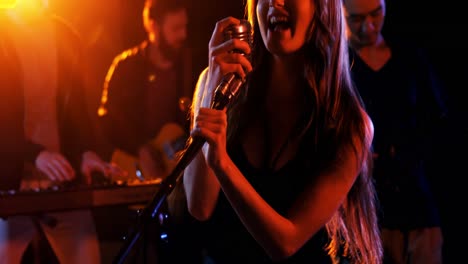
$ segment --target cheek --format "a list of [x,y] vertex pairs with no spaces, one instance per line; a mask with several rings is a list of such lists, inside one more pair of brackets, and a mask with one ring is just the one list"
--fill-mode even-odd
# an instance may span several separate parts
[[309,18],[305,18],[297,20],[295,25],[293,28],[293,33],[292,31],[293,37],[293,38],[301,42],[305,42],[307,38],[307,36],[311,33],[309,33],[312,22],[313,21]]
[[376,22],[376,24],[379,30],[381,30],[383,27],[384,21],[384,17],[379,17]]
[[312,5],[311,1],[303,0],[300,2],[302,3],[297,5],[295,9],[294,8],[293,13],[297,14],[295,18],[294,35],[296,35],[296,37],[302,37],[306,38],[309,33],[310,28],[315,15],[315,6]]

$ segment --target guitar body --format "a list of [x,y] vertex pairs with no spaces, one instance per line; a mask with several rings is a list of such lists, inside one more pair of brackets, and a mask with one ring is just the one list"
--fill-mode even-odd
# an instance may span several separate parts
[[[119,149],[114,150],[111,160],[114,163],[124,170],[128,172],[128,178],[120,179],[130,183],[135,181],[140,182],[144,180],[161,180],[168,176],[177,164],[177,152],[181,150],[185,147],[185,143],[187,139],[187,134],[181,126],[175,123],[168,123],[162,127],[156,137],[149,141],[146,147],[148,153],[141,158]],[[157,175],[149,168],[154,167],[161,168],[157,174]]]

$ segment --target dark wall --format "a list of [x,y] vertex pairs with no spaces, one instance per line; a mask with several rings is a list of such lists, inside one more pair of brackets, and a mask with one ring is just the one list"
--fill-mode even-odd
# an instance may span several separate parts
[[450,2],[415,0],[410,1],[404,0],[387,0],[388,4],[387,17],[387,26],[395,33],[417,42],[421,46],[427,48],[437,69],[441,75],[446,85],[447,90],[457,110],[466,112],[464,105],[465,100],[459,85],[464,83],[464,77],[468,69],[466,62],[468,58],[466,50],[465,38],[466,30],[465,22],[467,15],[465,9],[455,2],[449,1]]

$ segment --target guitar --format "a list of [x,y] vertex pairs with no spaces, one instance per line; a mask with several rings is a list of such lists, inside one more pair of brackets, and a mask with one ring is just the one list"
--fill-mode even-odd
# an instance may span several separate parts
[[[128,176],[124,180],[129,183],[135,182],[139,183],[143,181],[154,180],[162,181],[166,177],[168,176],[177,164],[177,153],[184,148],[188,138],[187,134],[181,126],[175,123],[166,123],[161,129],[154,139],[149,141],[146,147],[148,153],[142,159],[123,150],[119,149],[114,150],[111,160],[114,163],[124,170],[128,172]],[[156,176],[151,169],[151,166],[156,166],[163,169]]]

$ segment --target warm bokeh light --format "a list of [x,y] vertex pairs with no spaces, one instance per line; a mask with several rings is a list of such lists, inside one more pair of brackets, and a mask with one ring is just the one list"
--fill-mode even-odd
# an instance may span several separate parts
[[16,5],[18,1],[19,0],[0,0],[0,9],[5,8],[9,9],[10,8],[14,8]]
[[42,12],[48,5],[48,0],[0,0],[2,4],[1,5],[5,8],[9,9],[16,14],[25,17],[34,16]]
[[42,7],[47,5],[48,4],[48,0],[0,0],[0,7],[4,8],[25,9],[33,9],[42,8]]

